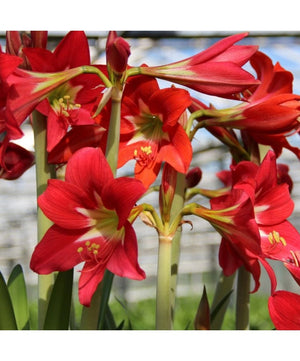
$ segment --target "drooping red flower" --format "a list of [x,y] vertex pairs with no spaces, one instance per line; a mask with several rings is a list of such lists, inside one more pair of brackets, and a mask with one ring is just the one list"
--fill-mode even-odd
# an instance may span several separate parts
[[257,46],[235,45],[234,44],[247,36],[247,32],[242,34],[236,34],[225,38],[219,41],[207,49],[189,58],[166,65],[151,67],[140,67],[140,73],[142,74],[159,78],[183,85],[200,92],[208,94],[230,98],[236,98],[236,94],[254,85],[258,85],[259,81],[255,79],[252,75],[241,68],[257,50]]
[[160,170],[162,162],[166,162],[172,166],[176,171],[183,173],[187,173],[192,157],[192,148],[188,137],[183,127],[180,123],[180,118],[187,108],[191,101],[189,94],[186,90],[173,87],[171,88],[159,89],[156,79],[141,77],[136,77],[131,79],[125,88],[122,104],[121,125],[121,134],[118,167],[122,166],[127,162],[132,159],[136,160],[135,173],[136,178],[142,180],[147,187],[154,182]]
[[47,189],[37,200],[44,214],[55,223],[47,232],[34,251],[30,263],[31,269],[40,274],[46,274],[56,271],[65,271],[84,261],[84,265],[79,280],[79,300],[84,305],[89,306],[92,296],[106,269],[119,276],[140,280],[145,278],[144,272],[139,266],[137,259],[137,242],[135,233],[128,218],[136,202],[146,190],[141,182],[135,179],[125,177],[114,179],[110,168],[100,148],[88,148],[81,149],[72,156],[67,165],[65,181],[50,179]]
[[250,62],[257,74],[258,78],[261,82],[259,86],[247,89],[244,95],[241,99],[243,102],[233,107],[221,110],[211,109],[199,119],[203,125],[208,127],[215,126],[222,126],[228,128],[239,129],[260,144],[270,145],[278,156],[282,153],[282,148],[286,148],[290,150],[300,157],[300,152],[299,148],[290,146],[286,138],[300,129],[299,116],[300,118],[300,96],[293,93],[292,89],[293,77],[292,73],[286,70],[278,63],[274,65],[269,57],[263,53],[258,51],[252,57]]
[[[228,276],[234,273],[237,269],[243,265],[252,274],[255,281],[255,287],[253,292],[259,288],[260,270],[259,260],[262,254],[259,231],[255,218],[252,201],[247,192],[241,189],[232,189],[229,193],[222,196],[216,197],[210,200],[211,205],[211,209],[197,206],[192,213],[210,222],[213,227],[219,232],[222,237],[219,253],[219,262],[224,274]],[[270,272],[270,276],[275,285],[275,279]]]
[[269,297],[268,306],[271,319],[274,325],[277,330],[300,330],[300,295],[288,291],[280,290],[274,293]]

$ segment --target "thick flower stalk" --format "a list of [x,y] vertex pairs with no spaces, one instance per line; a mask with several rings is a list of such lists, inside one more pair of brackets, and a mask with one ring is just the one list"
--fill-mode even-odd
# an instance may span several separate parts
[[140,181],[128,178],[114,178],[110,168],[101,150],[94,148],[82,148],[68,162],[66,170],[65,181],[55,180],[50,180],[47,189],[38,199],[39,205],[48,218],[55,223],[48,231],[34,250],[30,265],[33,270],[40,274],[47,274],[54,271],[64,271],[72,268],[76,265],[84,262],[79,281],[79,300],[83,305],[88,306],[95,291],[103,276],[106,269],[119,276],[140,280],[145,279],[145,272],[138,266],[137,255],[137,240],[131,224],[128,220],[130,213],[136,202],[146,190]]

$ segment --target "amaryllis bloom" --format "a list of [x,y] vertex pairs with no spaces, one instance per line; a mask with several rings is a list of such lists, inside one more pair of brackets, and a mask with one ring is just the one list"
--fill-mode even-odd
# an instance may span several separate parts
[[47,217],[54,223],[34,250],[30,264],[31,269],[40,274],[46,274],[56,271],[64,271],[72,268],[76,265],[85,262],[79,279],[79,300],[84,305],[88,307],[97,286],[102,279],[106,269],[119,276],[139,280],[145,279],[145,273],[139,266],[137,259],[137,239],[131,223],[128,219],[135,204],[145,191],[143,184],[136,179],[123,177],[114,179],[112,172],[100,148],[92,148],[88,147],[81,149],[72,156],[66,167],[65,181],[53,179],[49,181],[47,189],[38,199],[38,204]]
[[[252,274],[256,282],[256,290],[259,284],[259,263],[263,264],[269,274],[272,292],[276,287],[276,281],[274,272],[268,263],[267,259],[283,261],[296,280],[300,280],[299,263],[297,252],[300,248],[300,235],[287,219],[292,213],[294,205],[289,192],[289,185],[285,183],[279,184],[276,163],[276,157],[273,151],[269,151],[259,166],[249,161],[243,161],[231,167],[231,172],[221,173],[225,186],[231,185],[231,189],[225,188],[222,195],[211,199],[211,210],[205,212],[200,208],[195,213],[209,221],[223,235],[219,253],[220,264],[225,275],[230,275],[243,264]],[[247,201],[247,208],[234,196],[238,190]],[[233,212],[234,217],[228,222],[227,211]],[[251,227],[245,222],[252,220]],[[257,231],[258,237],[254,237]]]
[[162,162],[166,162],[179,172],[184,173],[188,171],[192,156],[192,148],[188,137],[183,127],[180,123],[181,116],[185,112],[191,101],[189,94],[186,90],[173,87],[163,89],[159,89],[157,81],[154,79],[143,77],[136,77],[131,79],[125,88],[122,104],[121,125],[121,132],[118,167],[120,167],[130,160],[136,160],[135,173],[136,178],[142,180],[147,187],[154,182],[160,170]]
[[[233,189],[228,194],[211,199],[211,210],[196,204],[191,208],[191,213],[200,217],[206,220],[219,232],[222,237],[219,253],[219,262],[224,274],[229,276],[234,273],[237,269],[243,265],[252,274],[255,281],[255,287],[253,292],[259,288],[260,270],[259,260],[262,254],[260,240],[259,230],[255,219],[253,205],[248,193],[241,189]],[[272,279],[275,286],[275,280],[270,271]]]
[[130,54],[130,46],[124,38],[118,37],[116,31],[110,31],[107,39],[106,48],[106,57],[108,69],[112,71],[116,74],[121,75],[126,70],[127,66],[128,58]]
[[68,33],[58,45],[53,52],[46,49],[38,48],[24,48],[23,51],[29,61],[33,72],[18,71],[10,80],[11,85],[9,106],[14,116],[20,124],[35,108],[47,117],[47,149],[49,153],[63,137],[72,126],[93,124],[92,111],[96,100],[100,92],[99,87],[103,87],[103,84],[98,76],[94,74],[83,74],[83,70],[80,66],[90,65],[90,58],[88,41],[84,33],[80,31],[74,31]]
[[255,79],[252,75],[243,69],[242,67],[257,50],[257,46],[237,45],[233,45],[237,42],[247,36],[247,32],[242,34],[236,34],[225,38],[219,41],[207,49],[189,58],[166,65],[151,67],[143,67],[139,68],[140,74],[151,76],[163,79],[186,86],[197,91],[212,95],[220,96],[230,98],[236,98],[236,94],[254,85],[258,85],[259,81]]
[[300,295],[296,294],[292,292],[282,290],[278,290],[271,295],[268,302],[268,306],[271,319],[274,325],[277,330],[300,330]]
[[257,73],[258,78],[261,82],[258,87],[249,88],[241,99],[243,102],[231,108],[219,110],[210,109],[209,111],[204,110],[203,118],[198,118],[204,126],[222,126],[228,128],[240,129],[242,132],[246,132],[250,136],[258,143],[272,146],[278,157],[284,147],[294,152],[299,158],[300,154],[300,150],[289,145],[286,138],[300,129],[300,96],[293,93],[292,89],[293,77],[292,73],[286,70],[278,63],[274,65],[269,57],[261,52],[256,52],[249,61]]

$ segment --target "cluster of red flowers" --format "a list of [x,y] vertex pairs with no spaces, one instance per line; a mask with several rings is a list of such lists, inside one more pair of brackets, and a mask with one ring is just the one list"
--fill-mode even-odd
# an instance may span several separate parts
[[[139,67],[130,67],[127,62],[130,55],[130,45],[113,31],[109,33],[106,48],[107,65],[91,64],[88,41],[84,32],[74,31],[67,34],[53,51],[46,50],[47,32],[34,32],[22,38],[17,32],[8,32],[6,52],[0,52],[1,132],[0,156],[1,178],[18,179],[34,162],[34,155],[13,142],[23,136],[22,125],[36,110],[47,118],[47,142],[48,162],[59,166],[66,165],[65,180],[51,179],[46,190],[38,199],[38,204],[47,217],[54,223],[34,250],[30,265],[35,272],[42,274],[67,270],[84,261],[79,282],[79,300],[87,307],[106,269],[117,275],[139,280],[144,279],[145,274],[138,264],[137,240],[132,223],[144,209],[135,204],[155,181],[164,165],[160,199],[162,219],[167,222],[175,186],[174,173],[186,174],[186,188],[194,187],[200,179],[202,173],[190,169],[193,152],[191,142],[195,132],[204,127],[228,147],[233,159],[230,171],[222,171],[219,175],[226,188],[210,193],[211,210],[195,203],[185,208],[184,215],[193,214],[208,220],[222,236],[219,254],[220,265],[225,275],[230,275],[243,265],[252,274],[255,281],[255,292],[259,287],[261,263],[266,269],[271,279],[270,315],[277,329],[300,329],[300,296],[285,290],[276,290],[276,275],[266,259],[281,260],[300,286],[300,235],[287,219],[291,215],[294,206],[290,194],[292,183],[285,168],[275,162],[285,147],[300,159],[300,149],[289,144],[287,137],[299,131],[300,97],[292,92],[293,75],[253,46],[235,45],[248,34],[229,36],[202,52],[184,60],[161,66],[150,67],[144,64]],[[134,177],[115,177],[105,156],[112,119],[113,102],[120,100],[119,149],[117,163],[118,169],[130,161],[135,161]],[[225,109],[217,109],[212,105],[206,105],[189,94],[188,87],[197,92],[235,100],[238,105]],[[264,159],[260,159],[258,143],[269,146],[270,150]],[[170,87],[161,89],[156,78],[171,81]],[[242,68],[248,62],[253,67],[256,77]]]

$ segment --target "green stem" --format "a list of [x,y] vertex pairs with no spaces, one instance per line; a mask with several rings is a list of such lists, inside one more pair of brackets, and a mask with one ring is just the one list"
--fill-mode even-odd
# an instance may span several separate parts
[[116,174],[118,159],[119,146],[120,134],[120,124],[121,104],[122,92],[118,88],[114,87],[112,91],[111,101],[112,101],[111,113],[110,120],[110,124],[108,133],[108,137],[106,149],[106,158],[111,168],[114,175]]
[[172,322],[171,299],[171,263],[172,245],[172,241],[168,237],[160,236],[159,239],[158,264],[157,278],[156,299],[156,329],[161,330],[171,330],[173,327]]
[[[32,121],[34,133],[35,154],[36,170],[36,189],[37,197],[44,192],[47,186],[48,179],[55,177],[55,169],[53,165],[49,165],[47,161],[46,140],[46,129],[47,125],[46,118],[41,114],[36,111],[32,112]],[[54,281],[54,273],[47,275],[39,275],[38,278],[39,296],[38,319],[38,325],[39,329],[43,329],[43,326],[50,296]],[[38,243],[42,238],[52,223],[44,214],[38,206],[37,208],[37,223]]]
[[[173,238],[172,245],[171,268],[171,299],[172,319],[174,319],[174,315],[176,296],[177,284],[178,272],[180,253],[180,247],[182,231],[180,226],[176,231],[176,232]],[[172,222],[180,212],[184,205],[184,197],[186,185],[185,179],[185,175],[181,173],[177,173],[177,179],[176,188],[171,210],[171,214],[170,218]]]
[[238,269],[237,295],[236,302],[236,330],[249,330],[249,322],[250,300],[250,274],[243,266]]
[[[215,312],[215,316],[211,321],[211,330],[221,330],[222,325],[228,305],[230,300],[228,296],[232,290],[235,277],[235,273],[232,275],[227,277],[221,272],[214,296],[211,308],[211,313]],[[217,310],[218,306],[220,308]]]

